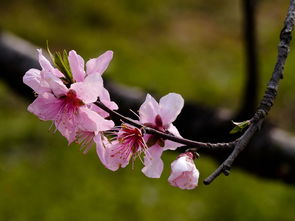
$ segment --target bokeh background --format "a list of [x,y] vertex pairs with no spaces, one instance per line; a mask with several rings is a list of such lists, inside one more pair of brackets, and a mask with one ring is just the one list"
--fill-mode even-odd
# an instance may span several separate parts
[[[57,133],[47,132],[51,122],[42,122],[26,111],[28,103],[24,98],[18,96],[0,80],[0,220],[10,221],[41,220],[47,221],[66,220],[235,220],[294,220],[295,198],[295,187],[277,181],[261,179],[235,168],[229,177],[222,176],[209,186],[200,185],[197,189],[190,191],[180,190],[170,186],[167,181],[171,161],[177,156],[173,153],[165,153],[164,158],[166,165],[161,179],[147,179],[140,171],[142,166],[140,161],[136,162],[134,171],[130,166],[115,172],[110,172],[101,165],[94,150],[84,156],[77,145],[67,146],[66,140]],[[198,102],[208,106],[229,108],[235,111],[240,105],[245,70],[242,31],[241,0],[128,0],[107,0],[103,1],[83,0],[60,1],[56,0],[0,0],[0,29],[14,33],[40,47],[45,47],[47,39],[53,50],[74,49],[85,58],[92,58],[109,49],[114,51],[114,58],[105,75],[112,80],[162,95],[172,91],[182,94],[185,100]],[[260,0],[258,8],[258,42],[261,79],[261,94],[273,68],[276,57],[278,38],[289,1],[275,0],[271,1]],[[295,54],[292,50],[286,66],[286,78],[281,84],[279,96],[269,118],[278,125],[290,131],[295,131],[295,85]],[[217,163],[204,155],[197,163],[202,179],[216,168]]]

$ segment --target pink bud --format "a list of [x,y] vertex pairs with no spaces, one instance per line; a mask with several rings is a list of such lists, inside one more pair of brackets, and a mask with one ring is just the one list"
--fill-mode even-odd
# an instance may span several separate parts
[[194,157],[193,153],[188,152],[186,153],[180,154],[176,160],[172,162],[171,167],[171,173],[168,179],[169,183],[173,186],[183,189],[191,189],[195,188],[198,184],[199,172],[196,167],[194,163],[193,158]]

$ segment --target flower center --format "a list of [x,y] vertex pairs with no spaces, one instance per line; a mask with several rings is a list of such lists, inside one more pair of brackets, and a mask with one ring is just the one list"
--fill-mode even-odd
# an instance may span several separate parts
[[[162,119],[160,115],[157,115],[155,118],[154,123],[145,123],[144,125],[152,128],[165,133],[166,131],[167,133],[167,125],[163,125],[163,123]],[[147,146],[150,147],[156,144],[156,142],[159,146],[164,147],[165,145],[165,140],[156,135],[151,135],[148,140],[147,142]]]
[[84,103],[78,98],[76,93],[75,91],[70,89],[65,96],[61,97],[62,103],[59,109],[59,111],[57,115],[55,120],[57,127],[61,125],[65,128],[67,129],[75,127],[76,124],[77,126],[76,117],[77,113],[78,115],[79,107],[84,105]]
[[134,128],[129,126],[123,123],[121,131],[119,133],[117,138],[122,145],[127,145],[131,147],[132,153],[136,153],[140,148],[144,148],[145,146],[142,133],[138,128]]
[[84,105],[83,101],[78,98],[77,99],[77,95],[75,91],[70,89],[67,93],[65,99],[65,103],[68,105],[73,106],[71,107],[76,108]]

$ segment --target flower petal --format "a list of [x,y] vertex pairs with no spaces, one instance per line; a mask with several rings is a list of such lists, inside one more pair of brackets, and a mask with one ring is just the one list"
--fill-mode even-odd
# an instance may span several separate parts
[[111,101],[109,93],[107,89],[103,87],[100,92],[99,97],[102,103],[110,109],[112,110],[116,110],[118,109],[118,105],[115,102]]
[[167,131],[178,137],[182,137],[179,132],[177,128],[171,123],[170,125],[169,123],[169,128],[168,126]]
[[96,105],[94,104],[89,104],[89,106],[88,104],[89,108],[98,114],[102,117],[105,118],[109,116],[109,113],[103,110]]
[[73,77],[76,82],[80,82],[84,80],[85,76],[84,63],[84,61],[82,57],[75,52],[77,51],[71,50],[69,53],[68,59],[69,61],[70,66],[73,76]]
[[118,169],[120,168],[124,168],[128,165],[132,155],[131,148],[123,148],[121,143],[115,142],[113,142],[111,146],[110,144],[110,147],[106,149],[106,162],[108,166],[108,168]]
[[85,107],[80,107],[82,108],[79,108],[78,120],[78,124],[77,126],[82,130],[87,131],[91,131],[96,132],[105,131],[110,129],[114,127],[114,122],[110,120],[107,120],[102,117],[98,114],[90,109]]
[[40,70],[35,69],[31,69],[27,71],[23,77],[23,82],[30,87],[38,94],[45,92],[49,92],[50,91],[48,87],[49,86],[45,87],[41,84],[41,79]]
[[142,171],[147,177],[154,178],[160,178],[161,175],[163,170],[163,162],[161,159],[161,157],[163,150],[160,146],[156,145],[154,145],[148,149],[146,154],[144,158],[144,163],[145,167],[143,169],[142,167]]
[[45,57],[42,53],[42,50],[41,49],[37,49],[38,53],[39,62],[43,70],[44,70],[48,72],[53,72],[54,67],[51,64]]
[[76,93],[78,98],[82,100],[85,104],[89,104],[95,102],[100,94],[103,87],[103,81],[101,76],[96,74],[94,75],[88,75],[83,82],[78,82],[71,85],[71,89],[73,89]]
[[99,158],[103,165],[106,165],[105,154],[106,150],[105,152],[105,148],[102,141],[102,136],[99,132],[93,139],[96,144],[96,151]]
[[[162,148],[165,150],[174,150],[181,146],[183,146],[183,144],[182,144],[168,140],[165,140],[165,146]],[[170,124],[167,130],[174,135],[178,137],[182,137],[179,133],[176,127],[172,124]]]
[[171,173],[168,179],[169,183],[173,186],[178,187],[182,189],[192,189],[196,187],[198,183],[199,173],[199,171],[197,170],[192,158],[189,157],[185,155],[178,157],[171,165]]
[[111,149],[113,144],[109,143],[109,141],[103,136],[100,133],[94,137],[94,140],[96,144],[96,148],[97,154],[101,161],[104,166],[109,169],[113,171],[115,171],[119,169],[121,165],[115,160],[114,159],[110,159],[110,147]]
[[89,75],[96,73],[102,75],[103,73],[107,68],[109,64],[113,57],[113,52],[109,50],[110,51],[107,51],[103,54],[101,55],[97,58],[90,59],[86,64],[86,73]]
[[49,93],[43,93],[38,96],[33,103],[29,105],[28,110],[29,111],[36,115],[42,120],[55,120],[57,115],[58,114],[60,110],[62,105],[62,101],[56,98],[53,94]]
[[168,125],[174,121],[175,121],[180,112],[184,105],[184,101],[181,95],[174,93],[169,93],[169,94],[161,98],[159,102],[160,114],[161,117],[164,125]]
[[58,70],[59,69],[54,68],[44,55],[42,54],[42,50],[40,49],[38,49],[39,59],[40,66],[42,67],[42,71],[47,72],[53,74],[58,77],[60,78],[65,76]]
[[69,113],[64,113],[61,117],[61,118],[55,121],[55,125],[56,127],[63,136],[68,140],[68,144],[70,144],[76,140],[77,125],[76,124],[76,116],[74,116]]
[[159,106],[156,100],[149,94],[147,94],[146,99],[142,105],[141,105],[139,110],[140,122],[144,124],[145,123],[154,123],[155,121],[156,116],[159,114]]
[[49,86],[49,87],[53,93],[56,97],[60,97],[65,95],[67,93],[68,89],[64,84],[61,79],[54,75],[54,74],[47,72],[45,72],[41,71],[41,74],[42,80],[40,81],[44,80]]

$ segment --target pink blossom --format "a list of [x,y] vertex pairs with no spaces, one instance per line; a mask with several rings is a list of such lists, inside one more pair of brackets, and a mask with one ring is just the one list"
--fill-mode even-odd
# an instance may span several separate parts
[[[110,140],[100,134],[94,138],[97,149],[97,153],[101,161],[108,169],[115,170],[119,169],[121,167],[126,167],[131,159],[135,159],[136,157],[140,157],[142,153],[145,155],[144,160],[145,167],[141,170],[146,176],[154,178],[159,178],[163,169],[163,162],[161,159],[161,155],[163,151],[169,149],[173,150],[182,145],[177,143],[163,139],[153,135],[144,134],[139,129],[129,125],[123,124],[122,127],[118,128],[113,133],[114,138]],[[140,122],[147,126],[151,127],[163,132],[168,132],[180,137],[180,135],[172,123],[180,112],[183,105],[183,100],[181,96],[175,93],[171,93],[162,98],[159,103],[159,104],[148,94],[146,100],[140,108],[139,113]]]
[[[73,76],[73,77],[76,82],[80,82],[84,81],[86,77],[93,74],[98,75],[102,75],[107,68],[109,64],[113,57],[113,52],[111,51],[107,51],[101,55],[97,58],[90,59],[90,60],[86,62],[86,71],[84,70],[85,68],[85,63],[82,57],[75,52],[77,51],[71,50],[68,57],[69,62]],[[119,109],[116,103],[110,100],[110,96],[108,91],[102,86],[100,92],[99,97],[101,102],[110,109],[113,110]],[[95,105],[93,104],[91,105],[90,105],[92,110],[96,112],[100,115],[104,117],[106,117],[110,115]]]
[[73,76],[74,83],[69,84],[65,84],[63,80],[64,76],[58,69],[53,67],[47,59],[42,54],[41,50],[39,50],[39,62],[41,66],[41,71],[36,69],[30,69],[25,75],[23,79],[25,84],[31,87],[38,95],[34,102],[27,109],[36,115],[42,120],[50,120],[54,121],[56,128],[67,138],[70,143],[76,140],[83,142],[89,141],[90,133],[93,136],[100,131],[108,130],[114,126],[113,121],[104,119],[106,114],[99,115],[102,110],[93,108],[93,103],[99,98],[105,102],[105,105],[112,109],[117,109],[117,105],[111,101],[108,92],[103,86],[103,81],[101,75],[106,68],[112,57],[112,52],[105,52],[104,59],[100,59],[100,63],[96,61],[96,66],[91,68],[91,72],[88,71],[84,72],[84,61],[75,51],[71,51],[68,58]]
[[194,163],[194,157],[193,153],[189,152],[181,154],[180,154],[176,160],[172,162],[171,167],[171,173],[168,179],[169,183],[173,186],[183,189],[192,189],[196,187],[197,187],[198,183],[199,176],[199,172],[196,167]]
[[49,73],[54,76],[58,78],[64,77],[63,76],[63,75],[58,69],[53,67],[47,59],[43,56],[42,51],[40,48],[38,51],[38,55],[39,61],[41,68],[41,70],[35,69],[31,69],[26,72],[23,78],[23,82],[34,90],[35,93],[40,94],[46,92],[50,92],[50,87],[48,83],[44,79],[44,75],[48,74]]
[[109,64],[113,57],[113,52],[111,51],[107,51],[101,55],[97,58],[90,59],[86,64],[86,72],[85,69],[85,63],[82,57],[75,52],[77,51],[71,50],[68,57],[69,62],[73,76],[76,82],[79,82],[84,80],[87,75],[96,74],[102,75],[107,68]]
[[[181,137],[176,127],[172,123],[176,119],[184,105],[184,101],[181,95],[174,93],[170,93],[160,99],[159,103],[150,95],[148,94],[145,101],[141,106],[139,110],[139,121],[145,125],[166,133],[170,133],[176,136]],[[145,135],[145,140],[149,148],[146,152],[150,153],[145,155],[144,162],[145,167],[141,170],[145,175],[152,178],[159,178],[163,170],[163,163],[161,159],[162,152],[166,150],[174,150],[182,144],[180,144],[169,140],[165,140],[154,135]]]
[[119,170],[117,169],[126,167],[129,163],[130,159],[135,160],[136,157],[140,157],[141,153],[146,151],[147,147],[143,138],[143,134],[139,129],[132,126],[126,124],[122,124],[122,126],[114,129],[107,135],[113,136],[110,140],[100,134],[97,135],[94,139],[97,145],[97,153],[101,161],[104,165],[107,168],[114,171]]

